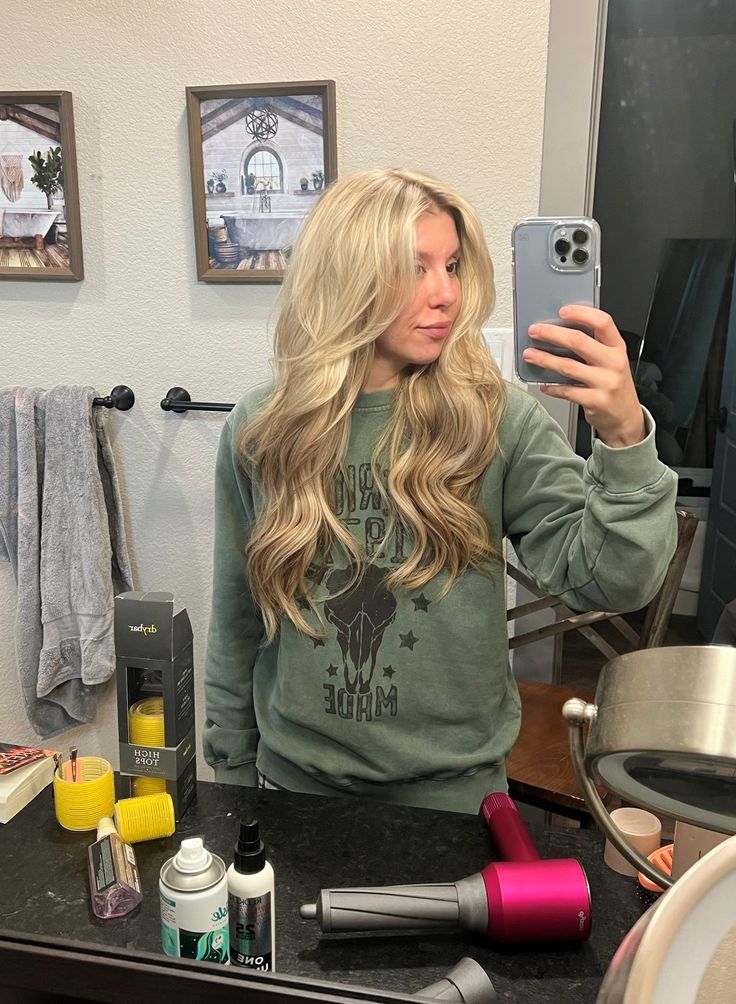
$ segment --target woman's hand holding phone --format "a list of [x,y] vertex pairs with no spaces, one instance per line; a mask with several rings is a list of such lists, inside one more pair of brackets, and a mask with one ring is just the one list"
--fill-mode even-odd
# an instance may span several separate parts
[[[576,403],[583,408],[587,421],[594,427],[600,440],[610,447],[623,447],[638,443],[646,436],[643,414],[635,389],[624,342],[611,316],[597,308],[583,305],[567,305],[558,312],[565,323],[584,326],[593,336],[575,328],[549,324],[534,324],[529,327],[529,336],[540,346],[523,350],[523,360],[573,380],[574,384],[545,384],[540,388],[550,396]],[[584,362],[544,351],[544,343],[569,349]]]

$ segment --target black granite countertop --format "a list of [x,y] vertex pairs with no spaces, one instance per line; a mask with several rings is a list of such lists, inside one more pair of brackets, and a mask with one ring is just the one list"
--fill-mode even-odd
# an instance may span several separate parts
[[203,836],[206,846],[230,863],[240,818],[258,818],[276,878],[276,968],[279,973],[413,994],[444,976],[465,955],[475,958],[490,975],[500,1000],[518,1004],[592,1004],[610,960],[623,937],[645,908],[632,882],[613,873],[603,864],[603,838],[597,831],[539,826],[529,827],[542,858],[577,857],[585,869],[591,886],[593,923],[591,939],[579,945],[496,946],[469,934],[322,935],[315,921],[301,920],[297,909],[303,902],[314,902],[321,888],[453,881],[477,871],[497,856],[491,837],[478,817],[380,804],[346,798],[332,799],[198,782],[198,798],[179,823],[174,837],[135,845],[144,889],[144,901],[129,917],[108,921],[95,919],[89,905],[86,849],[95,834],[66,832],[55,821],[49,788],[0,830],[0,927],[11,931],[154,952],[160,952],[158,876],[161,865],[177,850],[182,837]]

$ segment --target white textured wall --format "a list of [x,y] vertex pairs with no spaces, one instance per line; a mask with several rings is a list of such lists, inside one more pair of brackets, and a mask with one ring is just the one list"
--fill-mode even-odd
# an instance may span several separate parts
[[[536,211],[538,201],[549,0],[471,0],[454,7],[421,0],[326,3],[322,0],[271,0],[270,4],[238,7],[201,0],[68,0],[31,4],[7,0],[0,37],[1,86],[10,89],[69,89],[74,97],[86,278],[79,284],[0,282],[0,382],[49,386],[59,382],[91,384],[104,394],[116,383],[129,383],[138,397],[133,411],[110,418],[124,495],[129,539],[139,588],[172,590],[188,607],[196,636],[196,670],[201,683],[211,575],[211,477],[222,414],[177,415],[162,413],[158,403],[172,384],[185,386],[195,399],[234,401],[247,386],[268,377],[269,333],[277,287],[201,285],[195,278],[184,89],[188,85],[334,78],[337,90],[339,172],[380,165],[409,165],[437,174],[458,187],[479,209],[497,266],[499,298],[493,325],[507,327],[511,319],[508,243],[513,222]],[[0,739],[34,741],[21,704],[14,659],[15,586],[8,565],[0,565]],[[60,741],[117,760],[113,687],[106,686],[96,724],[67,733]],[[212,776],[202,761],[199,776]]]

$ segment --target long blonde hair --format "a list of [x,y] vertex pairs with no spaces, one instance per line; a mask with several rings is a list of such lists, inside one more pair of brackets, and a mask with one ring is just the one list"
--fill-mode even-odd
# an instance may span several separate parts
[[[323,622],[310,591],[310,582],[321,577],[333,548],[339,549],[354,572],[346,589],[361,576],[369,560],[357,540],[335,514],[336,480],[344,468],[353,407],[371,369],[375,342],[412,299],[415,280],[415,227],[422,213],[447,211],[455,221],[461,248],[459,270],[462,304],[440,356],[432,364],[409,367],[399,380],[390,421],[373,455],[373,475],[390,513],[385,541],[400,522],[412,549],[406,560],[387,575],[387,588],[424,586],[441,571],[448,572],[442,593],[468,568],[484,569],[499,556],[492,544],[490,523],[475,503],[483,474],[498,448],[497,429],[505,400],[504,383],[484,344],[481,327],[494,305],[493,269],[479,220],[467,202],[435,179],[401,169],[363,171],[335,184],[326,191],[304,224],[286,275],[275,333],[276,378],[266,406],[243,430],[237,443],[244,471],[257,474],[265,502],[246,549],[251,592],[262,613],[268,642],[276,636],[281,616],[288,617],[300,631],[315,638],[320,634],[302,612],[309,609]],[[384,485],[381,470],[388,470],[388,483]]]

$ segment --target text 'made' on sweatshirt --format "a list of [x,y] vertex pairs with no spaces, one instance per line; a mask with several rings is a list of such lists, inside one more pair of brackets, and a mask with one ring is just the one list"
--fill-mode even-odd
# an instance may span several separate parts
[[[244,547],[263,503],[258,485],[242,474],[235,451],[238,432],[264,401],[270,388],[262,386],[247,392],[227,419],[221,438],[216,470],[214,592],[206,662],[205,755],[218,781],[256,785],[258,770],[275,786],[309,793],[362,795],[385,801],[475,813],[487,792],[506,789],[504,761],[519,731],[519,695],[509,667],[504,570],[498,563],[489,574],[468,571],[441,600],[442,575],[423,588],[391,591],[384,584],[389,570],[406,556],[406,542],[397,531],[380,557],[374,554],[376,542],[382,540],[388,516],[371,478],[371,455],[392,411],[392,390],[361,395],[353,412],[347,458],[348,481],[337,486],[337,512],[373,560],[358,587],[336,597],[349,572],[338,557],[315,588],[326,630],[324,641],[306,638],[286,619],[275,642],[263,647],[263,625],[248,588]],[[499,431],[499,451],[486,472],[477,503],[489,517],[497,550],[508,535],[521,561],[542,587],[575,609],[631,610],[640,608],[657,592],[676,542],[675,475],[655,457],[653,423],[647,414],[647,438],[635,446],[614,450],[597,441],[587,463],[573,453],[560,428],[531,396],[511,385]]]

